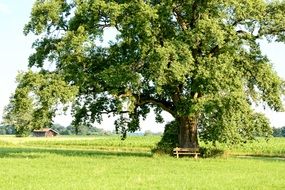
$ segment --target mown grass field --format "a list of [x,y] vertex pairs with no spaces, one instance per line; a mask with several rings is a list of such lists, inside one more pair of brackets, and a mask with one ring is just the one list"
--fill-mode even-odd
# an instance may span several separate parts
[[[245,144],[245,145],[228,148],[222,145],[218,146],[226,151],[223,156],[212,158],[200,158],[196,160],[192,158],[185,158],[177,159],[173,157],[165,155],[152,155],[151,150],[159,140],[158,136],[135,137],[129,137],[125,141],[121,141],[119,137],[68,137],[46,138],[18,138],[6,136],[0,136],[0,162],[1,166],[0,175],[0,190],[12,189],[29,190],[66,189],[70,190],[107,189],[285,189],[285,139],[279,138],[272,139],[267,142],[261,139],[259,143]],[[237,157],[240,155],[250,155],[250,157]]]

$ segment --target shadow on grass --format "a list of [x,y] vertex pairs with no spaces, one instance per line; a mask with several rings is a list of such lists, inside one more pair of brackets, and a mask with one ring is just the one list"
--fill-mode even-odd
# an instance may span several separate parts
[[285,156],[269,155],[255,155],[247,154],[245,155],[239,155],[235,156],[236,158],[247,159],[252,159],[264,161],[285,161]]
[[28,148],[22,147],[20,148],[2,147],[0,149],[0,158],[28,158],[32,159],[36,158],[45,157],[45,154],[56,154],[58,155],[72,157],[72,156],[77,157],[106,157],[110,156],[127,157],[152,157],[153,155],[152,153],[148,152],[123,152],[119,151],[97,150],[75,150],[65,149],[43,148]]

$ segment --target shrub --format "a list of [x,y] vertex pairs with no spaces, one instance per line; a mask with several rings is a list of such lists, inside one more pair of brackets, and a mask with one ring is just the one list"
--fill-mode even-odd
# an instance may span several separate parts
[[157,145],[155,149],[153,149],[153,152],[158,153],[163,153],[172,154],[172,151],[174,147],[178,146],[178,126],[177,122],[173,121],[172,121],[165,125],[165,129],[162,137],[160,141]]

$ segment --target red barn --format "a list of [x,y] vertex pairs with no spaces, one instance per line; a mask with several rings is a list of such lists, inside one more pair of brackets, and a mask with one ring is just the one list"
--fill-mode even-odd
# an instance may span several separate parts
[[58,132],[50,128],[45,128],[38,130],[34,130],[33,132],[33,136],[38,137],[51,137],[55,136],[59,134]]

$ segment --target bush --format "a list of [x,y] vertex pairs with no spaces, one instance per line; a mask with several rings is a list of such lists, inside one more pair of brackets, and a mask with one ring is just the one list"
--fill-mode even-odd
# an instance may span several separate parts
[[156,153],[161,153],[172,154],[173,148],[178,146],[179,143],[178,138],[178,125],[176,121],[172,121],[165,125],[165,129],[162,137],[160,142],[158,143],[156,148],[152,150]]
[[211,157],[215,157],[222,156],[224,154],[224,150],[214,147],[200,147],[200,151],[199,149],[201,156],[202,157],[206,158]]
[[31,134],[31,130],[26,128],[16,128],[15,133],[16,137],[27,137]]

